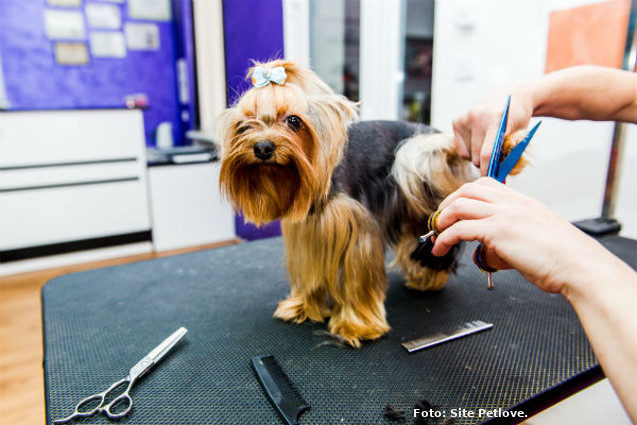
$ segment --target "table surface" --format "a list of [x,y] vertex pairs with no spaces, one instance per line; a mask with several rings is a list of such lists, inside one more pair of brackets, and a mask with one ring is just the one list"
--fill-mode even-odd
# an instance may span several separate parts
[[[360,350],[325,344],[324,324],[288,324],[271,317],[277,303],[290,291],[282,260],[282,239],[275,238],[217,249],[61,276],[47,283],[43,289],[44,366],[48,423],[70,414],[78,400],[103,389],[127,374],[129,368],[181,325],[190,330],[180,344],[132,388],[133,410],[120,424],[283,424],[267,399],[250,366],[251,357],[272,353],[312,408],[301,416],[300,424],[396,424],[382,416],[386,405],[407,412],[409,424],[414,406],[424,399],[448,415],[465,410],[455,424],[472,424],[489,420],[478,409],[523,409],[529,414],[543,397],[563,394],[592,376],[601,376],[597,361],[572,308],[560,295],[543,293],[512,270],[495,274],[495,291],[486,290],[485,275],[471,263],[472,243],[463,248],[458,269],[441,292],[422,293],[406,289],[402,275],[394,271],[388,272],[389,286],[386,304],[391,333],[379,340],[365,343]],[[492,329],[409,355],[400,345],[404,341],[442,331],[475,319],[495,324]],[[637,267],[637,241],[610,236],[601,242],[633,267]],[[104,416],[98,415],[75,423],[110,423]]]

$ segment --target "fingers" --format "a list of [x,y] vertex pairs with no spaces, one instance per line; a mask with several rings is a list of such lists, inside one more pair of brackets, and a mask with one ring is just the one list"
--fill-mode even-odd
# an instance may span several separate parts
[[483,127],[483,123],[474,119],[472,125],[470,137],[471,137],[471,159],[473,163],[476,167],[480,168],[480,153],[481,149],[485,136],[485,128]]
[[493,211],[492,204],[486,202],[468,198],[459,198],[450,204],[446,208],[442,209],[436,220],[436,228],[443,231],[461,220],[476,220],[485,218],[492,215]]
[[485,134],[478,151],[475,156],[479,159],[479,163],[480,173],[483,177],[487,175],[488,169],[492,154],[495,144],[495,140],[498,130],[498,126],[491,126]]
[[[509,91],[496,93],[473,106],[470,110],[461,115],[453,121],[456,149],[462,157],[470,159],[480,170],[481,175],[486,176],[497,133],[503,112],[503,107]],[[528,99],[524,96],[515,96],[516,101],[510,103],[509,116],[506,134],[511,134],[517,129],[527,127],[532,114],[532,109],[528,104]]]
[[[456,244],[462,241],[471,241],[476,240],[486,245],[496,229],[492,219],[497,213],[497,203],[507,196],[507,188],[500,183],[490,178],[482,178],[475,182],[466,184],[443,201],[438,210],[439,214],[436,221],[436,228],[442,232],[433,239],[434,245],[432,249],[432,254],[437,256],[444,255]],[[487,247],[485,259],[489,266],[499,269],[510,268],[507,262],[500,258],[495,251]]]
[[445,230],[436,237],[434,241],[434,245],[431,252],[436,256],[443,256],[455,245],[462,241],[472,241],[476,240],[484,243],[484,232],[485,220],[468,220],[464,221],[460,221]]
[[456,150],[460,156],[467,159],[471,159],[470,146],[471,139],[471,135],[467,124],[468,120],[468,116],[466,114],[457,118],[453,121],[454,143]]
[[461,198],[467,198],[492,203],[497,201],[502,198],[504,192],[505,194],[507,190],[505,186],[493,179],[484,177],[473,182],[465,184],[442,201],[438,208],[439,210],[445,208],[455,200]]
[[462,241],[478,241],[482,243],[486,246],[485,253],[485,261],[487,266],[496,270],[503,270],[512,268],[510,264],[499,256],[496,250],[493,249],[486,243],[491,226],[487,219],[473,220],[459,221],[436,237],[432,238],[434,245],[431,252],[435,256],[443,256],[448,253],[452,247]]
[[[488,120],[484,118],[473,117],[471,114],[465,114],[453,121],[454,139],[454,143],[456,150],[460,156],[471,160],[475,166],[479,168],[482,176],[486,176],[498,129],[498,122],[493,120]],[[484,126],[485,122],[489,124],[488,128]]]

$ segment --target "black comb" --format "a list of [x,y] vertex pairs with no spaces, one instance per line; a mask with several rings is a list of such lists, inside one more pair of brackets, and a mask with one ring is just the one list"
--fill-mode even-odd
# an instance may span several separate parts
[[252,365],[260,382],[264,389],[268,397],[280,415],[288,425],[298,425],[298,417],[310,407],[300,394],[294,384],[285,373],[272,355],[258,356],[252,358]]

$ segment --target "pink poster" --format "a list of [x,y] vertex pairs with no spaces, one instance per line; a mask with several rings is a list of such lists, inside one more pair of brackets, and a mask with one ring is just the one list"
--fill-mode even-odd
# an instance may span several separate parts
[[577,65],[590,64],[620,68],[622,64],[626,39],[630,8],[630,0],[612,0],[606,2],[552,12],[550,16],[546,63],[546,73]]

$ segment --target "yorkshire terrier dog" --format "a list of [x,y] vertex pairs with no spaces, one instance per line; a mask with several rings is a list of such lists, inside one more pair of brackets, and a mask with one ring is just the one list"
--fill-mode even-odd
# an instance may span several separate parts
[[389,245],[395,254],[394,264],[402,269],[407,287],[418,290],[441,290],[454,264],[457,249],[441,259],[430,254],[430,247],[419,248],[418,236],[427,231],[427,218],[444,198],[463,184],[478,177],[475,167],[456,153],[452,136],[439,133],[428,126],[404,122],[382,121],[358,122],[358,104],[332,91],[313,71],[287,61],[278,60],[266,63],[258,63],[247,73],[254,85],[234,105],[222,114],[219,125],[221,156],[220,186],[223,193],[247,220],[258,225],[280,218],[292,293],[278,304],[274,317],[299,323],[307,320],[322,322],[329,317],[328,330],[352,346],[359,347],[362,340],[374,340],[389,331],[384,304],[387,281],[385,269],[385,247]]

